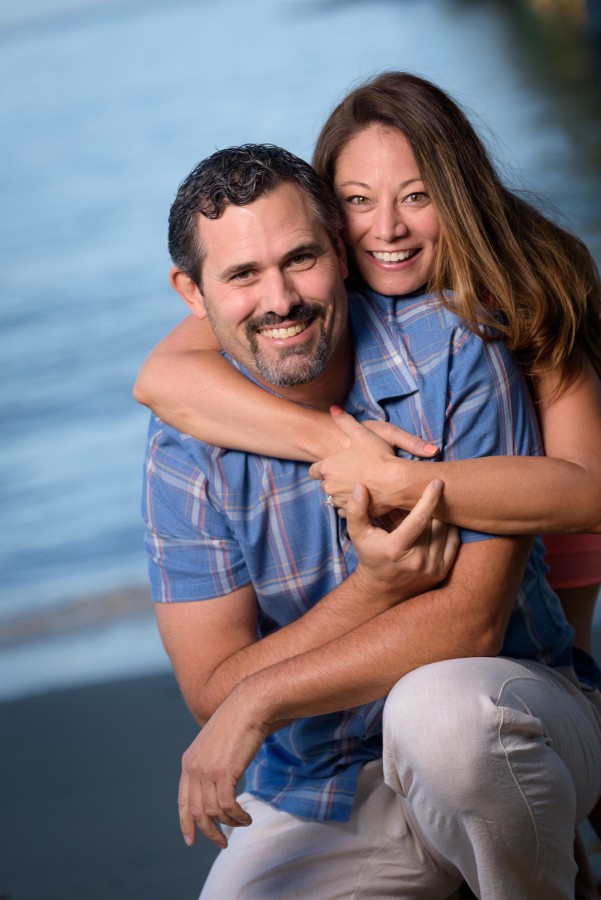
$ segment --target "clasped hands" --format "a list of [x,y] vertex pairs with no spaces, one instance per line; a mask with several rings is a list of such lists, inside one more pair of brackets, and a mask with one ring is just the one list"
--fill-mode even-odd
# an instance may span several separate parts
[[406,483],[411,481],[409,474],[417,463],[396,457],[395,448],[401,449],[415,456],[432,458],[439,452],[437,447],[385,421],[375,420],[359,422],[338,407],[331,407],[330,412],[335,423],[348,440],[348,447],[314,463],[308,471],[311,477],[322,482],[323,491],[331,497],[341,515],[345,514],[346,508],[354,487],[358,482],[368,487],[370,498],[370,513],[374,516],[380,516],[392,509],[403,508],[402,491]]

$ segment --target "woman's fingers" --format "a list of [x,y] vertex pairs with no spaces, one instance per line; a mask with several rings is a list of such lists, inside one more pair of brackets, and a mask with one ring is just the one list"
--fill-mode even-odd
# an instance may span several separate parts
[[393,447],[401,449],[414,456],[418,456],[431,458],[439,452],[439,448],[432,444],[427,442],[418,436],[412,434],[396,426],[391,423],[379,420],[368,420],[363,423],[363,426]]

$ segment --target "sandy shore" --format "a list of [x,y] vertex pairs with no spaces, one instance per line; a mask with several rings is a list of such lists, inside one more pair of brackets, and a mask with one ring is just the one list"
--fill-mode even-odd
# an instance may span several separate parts
[[[184,704],[172,674],[149,676],[39,695],[0,704],[0,900],[196,900],[217,850],[200,836],[193,848],[186,848],[179,834],[176,803],[181,754],[196,734],[196,727]],[[601,878],[601,848],[592,833],[587,841],[597,878]]]
[[171,675],[160,675],[62,691],[0,704],[0,900],[168,900],[196,900],[215,853],[209,843],[201,839],[189,850],[179,836],[176,803],[180,756],[197,731]]

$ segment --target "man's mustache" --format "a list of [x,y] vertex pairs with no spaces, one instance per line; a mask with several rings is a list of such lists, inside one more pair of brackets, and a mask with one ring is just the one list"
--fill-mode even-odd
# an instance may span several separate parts
[[288,323],[300,322],[319,317],[324,318],[325,314],[323,308],[316,304],[300,304],[290,309],[286,316],[280,316],[274,313],[267,313],[248,322],[247,327],[249,333],[261,328],[278,326],[285,322]]

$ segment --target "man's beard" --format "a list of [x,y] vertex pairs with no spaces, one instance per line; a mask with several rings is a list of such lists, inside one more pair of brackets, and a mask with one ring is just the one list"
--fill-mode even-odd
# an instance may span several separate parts
[[[264,379],[275,386],[288,387],[309,383],[321,375],[327,363],[329,346],[324,323],[324,312],[321,306],[302,304],[292,309],[286,317],[281,317],[271,313],[247,323],[246,330],[251,353],[257,373]],[[267,359],[261,354],[256,335],[257,328],[268,327],[277,327],[282,323],[302,322],[312,318],[320,319],[319,325],[320,331],[317,346],[310,348],[295,346],[280,351],[279,358],[273,360]],[[291,366],[284,365],[287,359],[293,361]]]

